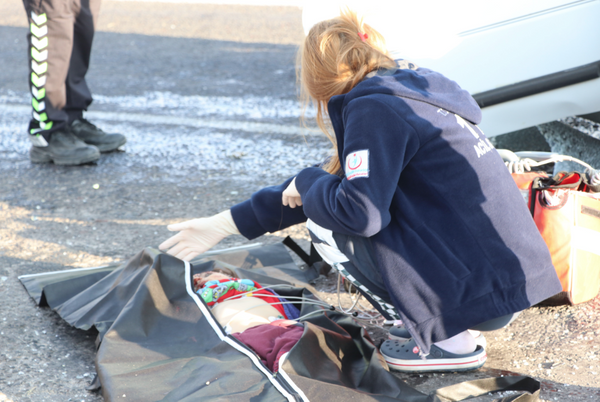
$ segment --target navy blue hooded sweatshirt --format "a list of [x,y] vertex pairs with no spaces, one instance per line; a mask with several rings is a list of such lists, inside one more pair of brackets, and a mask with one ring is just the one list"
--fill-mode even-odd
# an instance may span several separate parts
[[233,218],[241,233],[249,239],[293,225],[309,218],[319,225],[335,232],[369,238],[386,287],[407,328],[424,353],[428,353],[431,343],[445,339],[485,321],[522,310],[562,291],[547,248],[537,229],[519,191],[498,153],[477,126],[481,119],[481,111],[469,93],[441,74],[423,68],[397,70],[367,78],[346,94],[332,97],[328,104],[328,111],[337,140],[337,150],[345,174],[332,175],[317,167],[303,169],[296,177],[296,186],[304,206],[292,209],[281,205],[281,194],[291,179],[279,186],[265,188],[231,209]]

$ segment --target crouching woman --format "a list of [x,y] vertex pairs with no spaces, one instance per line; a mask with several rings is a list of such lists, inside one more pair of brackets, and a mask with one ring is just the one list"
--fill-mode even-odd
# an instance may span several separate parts
[[310,30],[300,51],[300,79],[303,92],[316,106],[318,124],[334,145],[332,155],[322,166],[306,168],[280,185],[264,188],[247,200],[218,215],[168,226],[179,233],[160,245],[172,255],[189,260],[231,234],[240,233],[249,239],[306,221],[314,243],[324,259],[350,279],[379,311],[388,319],[403,323],[401,327],[394,327],[380,349],[391,368],[402,371],[431,371],[473,369],[484,364],[486,354],[481,339],[469,329],[495,330],[509,323],[519,312],[559,292],[561,288],[548,251],[503,161],[480,129],[481,111],[469,93],[441,74],[389,56],[382,36],[351,12],[345,12],[339,17],[318,23]]

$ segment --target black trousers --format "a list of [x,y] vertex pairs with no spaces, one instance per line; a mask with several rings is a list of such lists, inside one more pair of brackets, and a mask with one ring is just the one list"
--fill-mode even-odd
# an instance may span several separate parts
[[29,127],[30,138],[34,144],[42,141],[39,136],[48,141],[52,132],[65,127],[69,123],[81,117],[83,112],[92,103],[92,96],[85,79],[88,70],[96,22],[101,0],[23,0],[30,26],[28,37],[29,49],[28,53],[30,70],[29,83],[32,96],[32,116]]

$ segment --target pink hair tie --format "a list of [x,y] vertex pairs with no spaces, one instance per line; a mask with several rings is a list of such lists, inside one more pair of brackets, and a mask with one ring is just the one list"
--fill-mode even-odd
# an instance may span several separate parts
[[368,38],[368,34],[366,33],[358,32],[358,34],[363,42],[365,42]]

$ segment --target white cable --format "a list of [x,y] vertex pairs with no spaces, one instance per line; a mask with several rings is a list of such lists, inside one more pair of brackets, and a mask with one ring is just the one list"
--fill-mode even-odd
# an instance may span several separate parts
[[329,310],[316,310],[311,312],[310,312],[304,315],[293,321],[299,321],[303,320],[312,315],[319,313],[319,314],[325,312]]
[[506,161],[505,163],[510,173],[522,174],[526,171],[531,171],[531,167],[537,167],[545,164],[568,161],[578,163],[586,168],[585,172],[589,177],[589,184],[593,186],[600,185],[600,171],[593,168],[585,162],[573,157],[565,155],[555,155],[548,159],[540,161],[536,161],[529,158],[524,158],[517,161]]
[[[357,320],[361,321],[365,321],[371,324],[374,324],[374,320],[377,320],[381,315],[380,313],[372,314],[370,313],[371,309],[369,309],[360,303],[362,295],[357,289],[357,295],[355,300],[352,296],[351,291],[348,290],[347,292],[353,302],[353,304],[350,308],[346,309],[341,305],[341,280],[344,276],[338,271],[337,291],[338,307],[340,312],[347,315],[351,316]],[[358,309],[357,306],[361,306]],[[352,288],[354,286],[351,284]]]
[[[285,300],[294,300],[288,302],[268,303],[269,305],[282,304],[305,304],[318,306],[323,308],[323,310],[316,310],[294,320],[299,321],[311,315],[325,311],[336,311],[350,316],[359,321],[364,321],[371,324],[380,325],[374,321],[381,317],[381,313],[372,314],[368,308],[360,303],[362,295],[357,291],[356,299],[349,293],[353,304],[348,310],[341,306],[340,292],[340,280],[342,276],[338,271],[337,297],[338,295],[338,309],[332,305],[318,299],[314,299],[298,296],[288,296],[260,294],[255,292],[262,289],[270,289],[267,287],[253,290],[231,296],[221,301],[215,303],[215,305],[230,300],[239,299],[250,293],[256,293],[252,297],[278,297]],[[236,315],[259,306],[255,306],[238,312],[227,322],[226,327]],[[264,285],[267,286],[284,286],[293,288],[296,286],[283,284]],[[353,311],[356,307],[358,311]],[[358,305],[363,308],[357,308]]]
[[531,171],[531,162],[536,162],[528,158],[517,161],[504,162],[509,171],[509,173],[516,173],[521,174],[525,172],[526,171]]
[[[301,304],[309,304],[320,305],[324,307],[332,307],[331,305],[319,300],[298,296],[288,296],[284,297],[280,295],[269,294],[269,295],[257,293],[256,292],[263,289],[267,289],[269,288],[262,288],[262,289],[258,289],[246,292],[233,295],[217,303],[221,303],[225,301],[240,298],[245,296],[246,294],[255,293],[252,297],[273,297],[277,298],[295,300],[299,301],[306,300],[305,302],[301,302]],[[284,304],[295,304],[292,302],[288,303],[281,303]]]
[[[357,304],[361,296],[361,294],[357,292],[358,295],[352,306],[348,309],[344,309],[341,304],[340,291],[340,285],[342,277],[341,273],[338,272],[337,291],[338,306],[341,311],[346,314],[352,315],[353,311]],[[351,299],[352,301],[352,295],[351,297],[350,295]]]
[[[360,304],[364,310],[359,310],[361,314],[366,315],[366,317],[354,314],[353,310],[356,306],[361,296],[359,292],[353,305],[350,309],[345,309],[340,305],[338,310],[332,305],[322,301],[298,296],[285,296],[287,297],[280,296],[280,298],[293,300],[293,301],[273,303],[268,303],[269,305],[282,304],[293,304],[297,303],[302,304],[313,305],[324,308],[323,310],[316,310],[316,312],[328,311],[337,311],[343,314],[352,316],[358,320],[371,321],[378,318],[381,314],[378,313],[374,315],[368,313],[368,309]],[[256,293],[251,297],[276,297],[273,295],[259,294],[254,290],[231,296],[221,301],[215,303],[215,305],[230,300],[239,299],[250,293]],[[235,313],[237,314],[259,306],[255,306]],[[314,314],[315,312],[310,312],[306,316]],[[295,320],[302,320],[304,316],[299,318]],[[337,300],[341,305],[341,300]]]
[[[332,306],[327,304],[317,302],[313,302],[304,301],[299,303],[301,304],[314,305],[321,307],[326,307],[330,308],[334,306]],[[267,305],[278,305],[291,304],[295,304],[295,302],[291,301],[287,301],[285,302],[279,302],[267,303]],[[231,300],[235,300],[240,299],[244,296],[236,297],[237,296],[236,294],[235,299],[228,298],[228,299],[219,302],[215,302],[215,304],[213,307],[226,301]],[[253,295],[252,297],[262,296],[273,297],[275,296],[261,295]],[[262,307],[265,305],[257,305],[259,306],[255,306],[248,308],[251,309],[257,307]],[[241,310],[240,312],[247,311],[245,310]]]
[[[236,316],[240,314],[248,311],[255,308],[264,307],[264,305],[255,305],[257,306],[252,306],[245,309],[239,311],[234,314],[223,327],[227,327],[230,323]],[[271,306],[279,304],[292,304],[290,303],[283,302],[279,302],[277,303],[268,303],[268,305],[272,305]],[[293,321],[298,321],[304,317],[300,317],[296,319],[287,319]],[[312,312],[307,314],[307,315],[311,314],[315,312],[321,312],[323,311],[316,310]],[[312,303],[308,303],[306,304],[310,304]]]
[[[578,159],[565,155],[556,155],[548,159],[540,161],[539,162],[529,158],[524,158],[518,161],[504,162],[510,173],[524,173],[525,170],[530,171],[532,167],[537,167],[545,164],[568,161],[574,162],[584,166],[587,170],[594,171],[594,169],[588,164]],[[597,179],[600,183],[600,171],[597,175]]]

